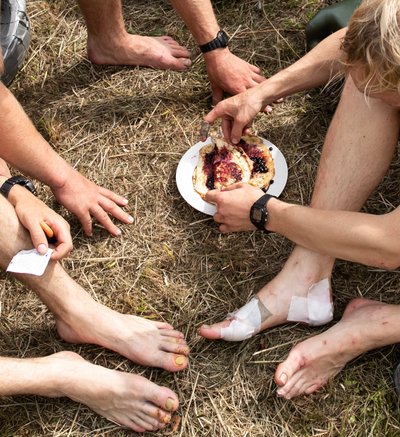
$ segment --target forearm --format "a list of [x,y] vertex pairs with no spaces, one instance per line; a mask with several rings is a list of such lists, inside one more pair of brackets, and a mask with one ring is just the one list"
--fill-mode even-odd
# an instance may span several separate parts
[[340,30],[326,38],[313,49],[299,60],[287,68],[274,75],[265,82],[259,85],[258,88],[262,96],[264,104],[267,104],[278,99],[295,93],[304,90],[320,86],[326,84],[330,79],[343,70],[344,53],[341,49],[341,42],[347,30],[346,28]]
[[210,0],[192,0],[188,1],[184,0],[171,0],[171,3],[174,8],[181,17],[192,34],[198,45],[204,44],[215,38],[218,31],[220,29],[214,14],[211,2]]
[[0,145],[0,157],[6,161],[12,166],[52,187],[58,187],[62,186],[65,180],[67,171],[71,168],[49,145],[35,128],[22,108],[12,94],[7,89],[4,85],[0,83],[0,130],[1,134]]
[[329,255],[334,257],[369,265],[390,269],[398,267],[400,263],[400,228],[398,224],[399,220],[395,217],[394,213],[379,216],[355,212],[322,210],[296,205],[288,204],[272,198],[268,205],[269,214],[268,229],[284,236],[297,244],[317,252]]
[[57,375],[52,366],[47,363],[46,358],[21,359],[5,358],[0,358],[0,396],[22,395],[33,394],[52,397],[61,396],[57,387],[58,384]]

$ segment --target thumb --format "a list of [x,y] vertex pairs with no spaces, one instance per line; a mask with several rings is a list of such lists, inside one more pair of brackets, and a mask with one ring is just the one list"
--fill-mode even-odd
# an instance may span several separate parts
[[29,231],[31,238],[33,244],[39,254],[44,255],[46,252],[47,254],[48,246],[47,240],[46,236],[39,223],[35,224],[29,224]]
[[226,187],[224,187],[222,191],[226,192],[227,191],[232,191],[238,189],[242,187],[243,182],[238,182],[236,183],[235,183]]
[[217,196],[219,192],[219,191],[214,189],[207,192],[205,198],[206,201],[209,202],[216,204],[217,202]]

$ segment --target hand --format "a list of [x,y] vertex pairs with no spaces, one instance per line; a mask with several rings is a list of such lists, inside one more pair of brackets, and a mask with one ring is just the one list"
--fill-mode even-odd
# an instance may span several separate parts
[[69,224],[64,219],[31,193],[23,187],[19,186],[15,186],[10,190],[9,199],[14,206],[18,218],[22,225],[29,231],[33,245],[40,254],[45,254],[48,249],[48,244],[46,236],[40,224],[41,222],[45,222],[53,231],[56,239],[55,248],[50,259],[58,260],[68,255],[73,248]]
[[121,234],[120,230],[111,220],[109,214],[124,223],[128,224],[133,222],[133,218],[121,209],[120,206],[125,206],[129,202],[125,198],[97,185],[86,178],[77,171],[71,168],[70,173],[66,176],[64,184],[60,187],[51,187],[56,199],[60,203],[77,216],[81,223],[85,233],[90,236],[92,233],[92,216],[112,235],[117,236]]
[[245,91],[257,85],[265,80],[265,77],[261,75],[261,70],[257,67],[250,64],[231,53],[227,47],[223,49],[217,49],[204,54],[205,63],[213,94],[213,105],[215,105],[223,99],[224,92],[234,95]]
[[222,101],[211,111],[207,115],[204,119],[207,123],[211,124],[218,118],[222,118],[222,128],[225,139],[233,144],[237,144],[240,140],[241,136],[247,134],[250,125],[255,116],[264,107],[259,87],[256,87],[238,95]]
[[217,211],[213,219],[220,224],[219,228],[222,233],[256,230],[255,226],[250,222],[250,210],[252,206],[264,193],[261,189],[242,182],[231,185],[222,191],[212,190],[207,193],[205,198],[207,202],[216,204]]

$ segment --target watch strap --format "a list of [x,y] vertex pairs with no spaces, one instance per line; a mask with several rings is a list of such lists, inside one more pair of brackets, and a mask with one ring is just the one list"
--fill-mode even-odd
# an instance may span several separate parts
[[200,45],[199,47],[202,53],[206,53],[213,50],[220,48],[224,48],[228,46],[228,41],[229,37],[228,36],[224,30],[220,30],[217,34],[217,37],[205,44]]
[[9,193],[13,186],[16,185],[20,185],[24,187],[33,194],[36,195],[36,190],[32,182],[26,178],[22,176],[13,176],[5,181],[0,187],[0,193],[6,198],[8,198]]

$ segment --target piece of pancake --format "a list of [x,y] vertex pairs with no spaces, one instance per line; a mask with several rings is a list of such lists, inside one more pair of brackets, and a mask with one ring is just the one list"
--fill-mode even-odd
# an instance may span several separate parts
[[275,174],[274,162],[269,149],[263,142],[262,139],[254,135],[242,136],[237,146],[243,150],[253,164],[251,177],[248,183],[264,190],[268,188]]
[[214,189],[223,189],[237,182],[249,182],[252,172],[253,163],[244,152],[242,148],[238,148],[229,144],[223,140],[218,138],[213,140],[212,144],[205,146],[200,150],[198,163],[193,174],[193,183],[195,191],[199,193],[203,199],[208,191]]

